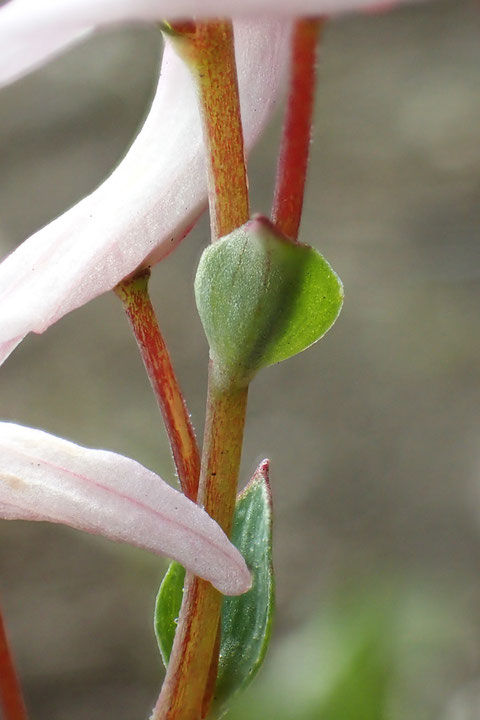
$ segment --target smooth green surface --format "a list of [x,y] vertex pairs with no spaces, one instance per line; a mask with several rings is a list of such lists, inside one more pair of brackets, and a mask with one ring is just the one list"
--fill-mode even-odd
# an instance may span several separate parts
[[268,469],[261,465],[244,491],[240,494],[236,505],[232,541],[242,554],[252,574],[253,583],[251,591],[243,595],[224,598],[222,610],[222,632],[218,675],[215,699],[217,707],[221,707],[233,694],[247,685],[253,678],[263,662],[270,638],[274,606],[274,582],[272,560],[272,515],[271,494],[267,477]]
[[[251,681],[261,665],[265,655],[270,637],[274,602],[274,588],[272,558],[272,518],[270,490],[266,476],[266,466],[262,464],[237,500],[231,540],[243,555],[252,573],[252,589],[244,595],[224,598],[222,610],[222,632],[215,703],[219,713],[227,699]],[[183,592],[184,568],[176,562],[172,562],[163,580],[157,597],[154,622],[156,635],[164,664],[167,666],[173,643]]]
[[154,620],[154,628],[161,654],[165,667],[167,667],[172,648],[183,595],[183,589],[185,574],[185,568],[174,560],[170,565],[166,573],[160,586],[156,601]]
[[311,247],[293,242],[280,235],[267,220],[256,218],[206,249],[201,257],[195,281],[195,295],[198,309],[213,356],[224,374],[226,382],[242,384],[249,381],[260,368],[286,359],[302,351],[321,338],[335,322],[343,303],[343,287],[338,277],[320,253]]

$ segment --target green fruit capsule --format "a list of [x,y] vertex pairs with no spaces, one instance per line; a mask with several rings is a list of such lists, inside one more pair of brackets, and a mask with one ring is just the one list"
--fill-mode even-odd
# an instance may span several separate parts
[[302,351],[320,339],[336,321],[343,302],[343,287],[341,281],[321,254],[310,246],[293,242],[279,233],[268,219],[260,217],[255,218],[207,248],[201,257],[195,280],[195,295],[198,310],[222,384],[239,387],[248,383],[260,368],[282,361]]

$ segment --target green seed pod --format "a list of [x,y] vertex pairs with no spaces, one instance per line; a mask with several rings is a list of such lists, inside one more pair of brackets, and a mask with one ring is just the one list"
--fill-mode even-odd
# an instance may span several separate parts
[[266,218],[257,217],[208,247],[201,257],[195,280],[195,294],[198,311],[210,346],[211,355],[220,374],[220,381],[226,385],[242,386],[249,382],[260,368],[288,358],[302,351],[322,337],[335,322],[343,303],[343,287],[341,281],[321,254],[310,246],[293,242],[280,234]]

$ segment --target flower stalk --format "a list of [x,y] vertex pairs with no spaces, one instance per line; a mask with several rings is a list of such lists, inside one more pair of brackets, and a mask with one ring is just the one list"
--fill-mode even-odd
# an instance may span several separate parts
[[145,270],[132,278],[123,281],[115,288],[115,292],[122,302],[141,354],[147,374],[162,414],[169,440],[182,491],[189,499],[196,500],[200,470],[200,455],[189,413],[171,362],[170,356],[160,329],[148,292],[149,270]]
[[8,639],[1,609],[0,610],[0,706],[2,710],[2,717],[6,720],[27,720],[27,715],[20,685]]
[[312,19],[303,18],[296,21],[293,32],[291,50],[291,69],[290,84],[283,130],[281,147],[277,168],[276,181],[272,213],[272,221],[279,231],[293,240],[297,240],[302,212],[305,185],[308,163],[315,93],[317,52],[318,42],[325,23],[323,18]]

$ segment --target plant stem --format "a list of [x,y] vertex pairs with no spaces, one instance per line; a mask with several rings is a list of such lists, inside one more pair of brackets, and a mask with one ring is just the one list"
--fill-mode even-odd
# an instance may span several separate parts
[[[207,153],[208,179],[212,242],[249,220],[249,204],[232,30],[231,23],[225,22],[197,23],[195,33],[179,39],[177,47],[187,62],[195,78],[199,95]],[[198,720],[207,715],[214,687],[218,657],[218,634],[222,597],[209,583],[187,573],[182,606],[178,626],[163,688],[152,716],[152,720]],[[209,372],[207,408],[198,500],[226,532],[230,532],[235,502],[243,437],[248,389],[225,389],[217,381],[216,367],[210,362]]]
[[210,515],[214,516],[227,535],[230,533],[235,505],[239,467],[240,463],[248,392],[248,387],[231,389],[226,389],[216,381],[215,369],[211,368],[209,375],[206,424],[205,429],[201,476],[199,491],[199,500]]
[[229,233],[246,222],[249,217],[249,201],[242,126],[241,122],[232,25],[229,21],[204,23],[198,22],[194,33],[178,36],[175,47],[187,63],[195,79],[199,96],[205,142],[207,150],[207,168],[212,242]]
[[163,417],[182,490],[187,497],[196,501],[200,469],[200,457],[191,420],[162,335],[148,294],[148,283],[150,271],[146,270],[128,280],[123,281],[115,288],[115,292],[122,302],[140,351],[146,370]]
[[27,720],[27,715],[19,681],[10,647],[9,645],[2,613],[0,608],[0,699],[4,720]]
[[272,212],[272,221],[281,232],[293,240],[297,240],[302,210],[310,144],[316,77],[316,51],[320,34],[324,24],[324,19],[297,19],[292,36],[290,85],[283,130],[281,149],[277,169],[276,184]]
[[[177,630],[165,680],[160,697],[152,717],[158,720],[195,720],[206,716],[211,695],[209,690],[210,667],[216,640],[221,608],[222,596],[211,584],[187,573],[182,606]],[[228,535],[230,530],[235,502],[246,408],[248,388],[232,391],[217,390],[214,383],[210,381],[199,497],[208,513],[218,521]]]

